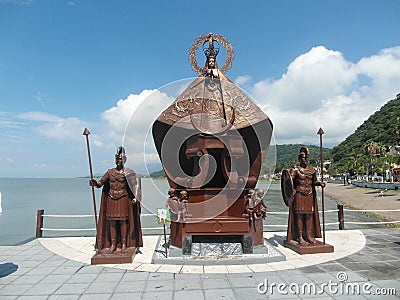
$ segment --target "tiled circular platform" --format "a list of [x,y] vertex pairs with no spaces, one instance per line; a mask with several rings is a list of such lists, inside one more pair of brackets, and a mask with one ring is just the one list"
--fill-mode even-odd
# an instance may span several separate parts
[[[141,250],[142,254],[137,254],[132,264],[106,265],[109,267],[121,269],[152,272],[183,273],[246,273],[274,271],[293,269],[315,265],[339,259],[355,253],[359,251],[365,246],[366,242],[364,234],[359,230],[351,230],[339,231],[326,231],[326,242],[336,247],[334,253],[328,253],[300,255],[282,246],[287,232],[265,232],[264,236],[271,245],[286,256],[286,261],[253,264],[233,265],[193,265],[189,263],[180,265],[166,264],[153,264],[152,261],[153,254],[156,247],[159,236],[144,236],[144,246]],[[63,257],[79,262],[90,264],[90,260],[94,253],[94,238],[88,237],[67,237],[63,238],[43,238],[39,239],[40,243],[50,251]]]

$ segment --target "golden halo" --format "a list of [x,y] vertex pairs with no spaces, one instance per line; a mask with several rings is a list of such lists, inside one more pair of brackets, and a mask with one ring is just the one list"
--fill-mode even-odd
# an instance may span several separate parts
[[188,58],[193,70],[199,74],[203,73],[203,68],[199,67],[196,57],[196,51],[202,44],[208,40],[211,34],[213,40],[219,43],[226,49],[227,53],[227,57],[223,66],[219,70],[224,73],[231,68],[232,62],[234,58],[234,52],[233,47],[226,38],[219,34],[213,33],[209,33],[201,36],[196,39],[190,48]]

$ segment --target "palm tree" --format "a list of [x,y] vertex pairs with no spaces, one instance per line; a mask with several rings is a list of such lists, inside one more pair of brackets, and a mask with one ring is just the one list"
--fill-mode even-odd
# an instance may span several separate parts
[[[373,169],[378,161],[376,158],[378,158],[384,155],[386,148],[384,144],[380,142],[376,142],[371,139],[370,139],[363,145],[364,153],[368,155],[369,157],[369,166]],[[367,172],[367,180],[369,176],[368,171],[368,169]]]

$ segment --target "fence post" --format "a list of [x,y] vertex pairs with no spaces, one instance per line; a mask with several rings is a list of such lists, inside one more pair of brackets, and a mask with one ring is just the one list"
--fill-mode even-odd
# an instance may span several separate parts
[[41,238],[42,236],[43,218],[44,213],[44,209],[40,209],[42,210],[37,210],[37,214],[36,231],[36,238]]
[[338,216],[339,226],[339,230],[343,230],[345,229],[344,224],[344,214],[343,205],[339,204],[337,205],[338,209]]

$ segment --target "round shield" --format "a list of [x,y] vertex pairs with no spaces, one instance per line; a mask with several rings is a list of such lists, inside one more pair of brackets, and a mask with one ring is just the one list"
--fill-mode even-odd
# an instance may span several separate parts
[[281,180],[281,190],[283,199],[285,203],[288,207],[290,207],[293,201],[294,197],[293,193],[294,187],[292,179],[288,170],[286,169],[282,171]]

